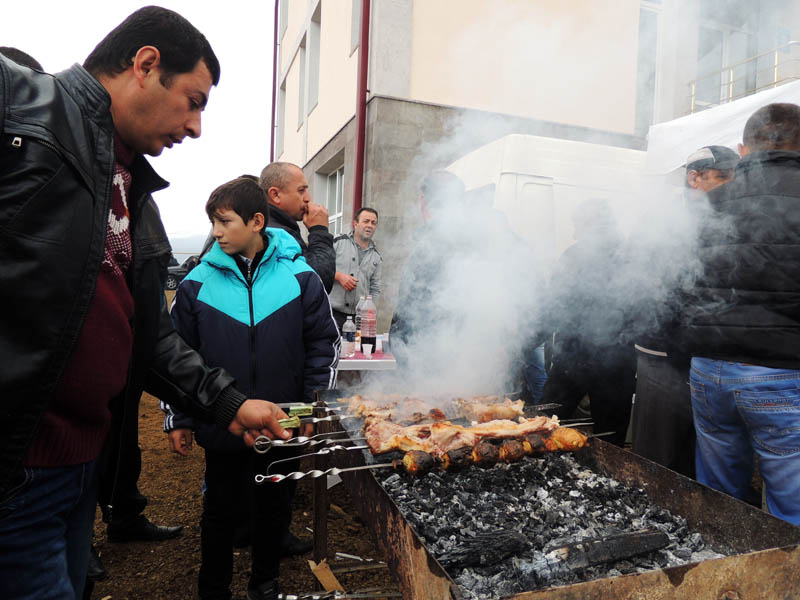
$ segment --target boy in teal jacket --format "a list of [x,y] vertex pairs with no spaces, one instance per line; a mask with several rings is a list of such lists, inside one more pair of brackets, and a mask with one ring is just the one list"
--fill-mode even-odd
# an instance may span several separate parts
[[[200,264],[187,275],[177,291],[171,314],[177,331],[212,366],[225,367],[236,379],[236,388],[250,397],[263,397],[275,402],[312,402],[314,390],[331,388],[335,385],[339,337],[325,289],[318,275],[308,266],[295,239],[283,230],[267,228],[268,207],[266,194],[252,178],[240,177],[217,188],[211,195],[205,209],[212,222],[215,242]],[[278,598],[278,565],[282,543],[288,534],[292,485],[276,484],[254,485],[254,474],[266,472],[268,463],[283,456],[276,450],[261,456],[246,447],[241,440],[219,427],[194,421],[165,407],[165,427],[173,450],[183,455],[192,446],[193,432],[206,453],[204,506],[201,524],[201,566],[198,585],[200,599],[231,599],[233,537],[238,514],[249,508],[252,549],[252,572],[248,586],[248,599],[255,600]]]

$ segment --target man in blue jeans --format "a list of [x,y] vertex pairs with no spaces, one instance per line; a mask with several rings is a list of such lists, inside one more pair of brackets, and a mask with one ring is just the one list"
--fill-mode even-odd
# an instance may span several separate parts
[[800,526],[800,292],[800,105],[772,104],[757,110],[746,123],[734,180],[708,193],[711,214],[700,237],[698,255],[704,270],[685,308],[687,342],[692,355],[690,378],[692,404],[697,435],[696,468],[699,482],[749,502],[759,500],[750,486],[756,454],[765,487],[768,510],[774,515]]

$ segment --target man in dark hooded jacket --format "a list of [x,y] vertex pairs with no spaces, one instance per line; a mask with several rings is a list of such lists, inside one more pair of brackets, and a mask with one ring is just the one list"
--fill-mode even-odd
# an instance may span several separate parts
[[560,418],[570,417],[585,394],[591,400],[591,414],[597,431],[614,431],[607,439],[620,447],[624,444],[631,411],[631,402],[635,384],[633,347],[626,335],[629,326],[620,286],[615,279],[622,256],[623,245],[614,215],[606,200],[586,200],[575,212],[574,218],[576,242],[566,250],[560,258],[552,275],[546,321],[555,334],[552,366],[543,390],[542,402],[562,404],[556,413]]

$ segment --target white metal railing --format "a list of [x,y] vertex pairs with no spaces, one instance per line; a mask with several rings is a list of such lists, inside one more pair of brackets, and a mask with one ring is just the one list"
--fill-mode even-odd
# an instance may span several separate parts
[[717,105],[726,103],[762,90],[800,79],[800,41],[791,41],[771,50],[727,66],[689,82],[689,114]]

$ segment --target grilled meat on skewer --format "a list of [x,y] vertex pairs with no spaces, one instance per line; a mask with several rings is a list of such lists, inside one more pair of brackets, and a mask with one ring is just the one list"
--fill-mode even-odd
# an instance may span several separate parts
[[497,463],[499,458],[499,450],[496,445],[487,440],[484,440],[475,445],[472,450],[470,457],[473,464],[484,467],[490,467]]
[[524,404],[523,400],[511,401],[508,397],[492,396],[476,396],[468,398],[438,397],[421,398],[396,394],[383,394],[367,397],[357,394],[350,397],[337,399],[347,408],[346,413],[363,418],[374,417],[409,424],[419,423],[425,420],[435,421],[450,418],[461,418],[474,422],[483,423],[495,420],[509,420],[524,416]]
[[380,454],[395,450],[422,450],[439,456],[452,449],[464,446],[474,446],[483,438],[505,438],[522,439],[526,435],[533,433],[547,433],[558,428],[558,420],[541,416],[530,419],[520,418],[520,422],[505,420],[499,420],[468,427],[453,424],[448,421],[405,427],[387,421],[374,418],[367,419],[364,428],[364,436],[373,454]]
[[562,451],[577,450],[585,445],[586,437],[578,431],[555,433],[568,428],[561,428],[543,435],[531,434],[523,441],[512,439],[481,439],[474,447],[464,446],[450,450],[442,455],[441,459],[430,453],[416,449],[407,451],[401,459],[396,459],[388,463],[365,465],[340,469],[335,467],[324,471],[314,470],[307,472],[294,472],[287,475],[257,475],[255,479],[257,483],[282,481],[286,479],[297,480],[308,477],[313,478],[350,471],[381,468],[392,468],[397,471],[404,471],[412,475],[420,475],[439,467],[449,471],[474,464],[484,467],[491,467],[501,460],[508,462],[522,459],[526,454],[533,454],[547,451],[547,444],[554,436],[559,440],[557,449]]
[[506,439],[500,444],[498,457],[500,461],[509,463],[518,461],[526,455],[521,441],[514,439]]
[[418,475],[432,470],[436,465],[436,461],[432,455],[428,453],[420,451],[413,450],[406,453],[402,460],[402,465],[406,472],[412,475]]

